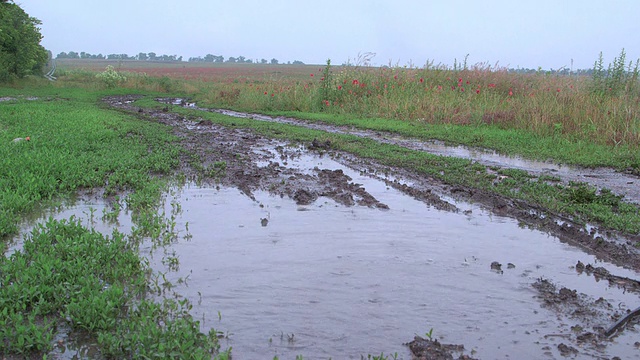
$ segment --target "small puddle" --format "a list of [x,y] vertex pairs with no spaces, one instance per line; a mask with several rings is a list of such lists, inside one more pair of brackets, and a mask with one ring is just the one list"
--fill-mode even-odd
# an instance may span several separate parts
[[471,148],[464,146],[450,146],[438,140],[426,141],[405,138],[389,133],[385,134],[373,131],[357,129],[351,127],[337,126],[310,122],[298,119],[283,117],[273,117],[261,114],[245,113],[222,109],[212,109],[197,107],[195,103],[187,102],[182,99],[157,99],[162,102],[168,102],[197,110],[214,112],[234,117],[247,118],[260,121],[274,122],[304,127],[312,129],[373,139],[382,143],[397,145],[410,149],[427,152],[437,155],[469,159],[487,166],[496,166],[524,170],[536,176],[545,175],[557,176],[565,181],[584,182],[599,188],[607,188],[616,194],[624,196],[625,201],[636,203],[640,203],[640,179],[636,176],[621,173],[609,168],[598,168],[592,169],[561,165],[555,163],[531,160],[515,156],[506,156],[493,151]]
[[[637,273],[601,261],[542,232],[523,228],[514,220],[493,215],[472,204],[456,203],[461,213],[439,211],[386,185],[383,181],[363,175],[327,157],[302,154],[288,159],[288,166],[302,170],[315,168],[342,171],[390,209],[384,210],[361,206],[346,207],[322,196],[309,205],[298,205],[291,199],[256,190],[253,201],[236,188],[186,186],[167,194],[165,213],[175,213],[175,204],[179,202],[181,210],[175,217],[177,229],[188,229],[190,240],[183,239],[170,247],[179,260],[179,269],[167,274],[168,280],[188,279],[187,285],[179,285],[174,289],[193,302],[193,317],[202,320],[203,331],[214,328],[227,336],[220,341],[223,349],[233,346],[233,356],[242,359],[292,359],[300,354],[306,359],[360,359],[361,355],[398,354],[399,359],[411,359],[406,342],[433,329],[433,336],[443,343],[464,344],[466,351],[479,359],[516,358],[563,358],[558,349],[572,334],[572,327],[582,322],[562,317],[544,306],[532,284],[541,278],[588,295],[595,300],[601,297],[624,310],[639,306],[638,296],[574,269],[576,262],[603,267],[616,275],[637,278]],[[75,216],[85,219],[87,225],[107,233],[115,226],[124,233],[132,226],[125,212],[121,213],[117,223],[101,223],[101,216],[107,205],[98,200],[76,205],[52,215],[60,219]],[[605,357],[640,358],[635,345],[638,333],[628,328],[602,347],[585,344],[580,350],[580,358],[600,358]],[[90,346],[79,340],[54,354],[58,358],[72,358],[89,352]],[[149,258],[157,271],[167,271],[160,253]],[[501,270],[491,269],[494,261],[502,264]],[[271,149],[259,149],[268,153],[275,154]],[[19,251],[19,244],[10,251]]]

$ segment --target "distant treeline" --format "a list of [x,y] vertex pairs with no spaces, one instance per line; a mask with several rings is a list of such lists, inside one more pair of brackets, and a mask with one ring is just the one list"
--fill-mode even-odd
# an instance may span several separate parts
[[[71,51],[69,52],[62,52],[57,55],[55,59],[85,59],[108,60],[128,60],[151,61],[183,61],[183,57],[175,55],[159,55],[153,52],[145,53],[142,52],[133,56],[126,54],[110,54],[106,55],[100,54],[92,54],[85,52],[77,52]],[[263,59],[257,60],[249,59],[243,56],[225,58],[224,56],[208,54],[203,57],[190,57],[187,62],[234,63],[244,63],[267,64],[275,65],[280,64],[279,60],[272,58],[271,60]],[[302,61],[296,60],[292,62],[287,62],[287,64],[304,65]]]

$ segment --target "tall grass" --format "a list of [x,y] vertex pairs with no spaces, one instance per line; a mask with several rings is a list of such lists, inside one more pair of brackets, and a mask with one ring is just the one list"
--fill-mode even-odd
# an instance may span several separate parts
[[[638,76],[639,61],[627,63],[624,49],[606,69],[602,56],[595,62],[592,75],[561,75],[540,71],[534,74],[514,73],[505,69],[482,64],[470,67],[466,64],[450,68],[428,64],[421,68],[401,67],[341,66],[307,66],[290,70],[291,76],[275,71],[262,73],[248,69],[244,76],[211,78],[205,76],[211,69],[203,69],[203,78],[193,78],[193,69],[189,69],[189,80],[165,76],[155,77],[138,72],[144,69],[122,69],[127,79],[120,86],[138,89],[186,94],[206,105],[258,112],[281,111],[317,112],[347,116],[396,119],[427,127],[431,124],[441,124],[523,130],[544,137],[560,137],[573,141],[585,141],[608,146],[640,146],[640,88]],[[72,70],[66,70],[67,75],[60,78],[63,83],[78,75]],[[300,74],[306,69],[308,74]]]
[[543,136],[561,136],[574,140],[583,140],[614,146],[623,145],[640,146],[640,94],[636,67],[620,68],[624,59],[617,58],[607,71],[595,71],[593,77],[583,76],[551,75],[543,72],[535,74],[515,74],[503,69],[479,66],[457,70],[443,68],[425,67],[420,69],[400,67],[338,67],[311,73],[307,80],[283,81],[274,82],[269,80],[230,84],[214,83],[192,83],[198,90],[193,93],[197,99],[211,105],[251,111],[286,111],[321,112],[354,116],[399,119],[419,124],[448,124],[478,126],[492,125],[505,129],[521,129]]

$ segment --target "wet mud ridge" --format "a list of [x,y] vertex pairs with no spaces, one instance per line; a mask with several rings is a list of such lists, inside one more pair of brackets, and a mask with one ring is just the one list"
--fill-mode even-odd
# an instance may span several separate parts
[[289,147],[279,141],[265,138],[244,129],[222,127],[200,119],[190,120],[169,111],[156,111],[140,112],[138,108],[131,105],[136,96],[106,98],[104,101],[115,107],[145,116],[172,127],[176,135],[182,139],[182,145],[186,151],[182,156],[181,169],[192,181],[214,185],[236,187],[253,200],[255,191],[267,191],[272,194],[291,198],[299,205],[311,204],[321,197],[329,198],[340,204],[347,206],[356,205],[384,209],[389,207],[380,202],[359,184],[354,183],[342,170],[334,170],[315,167],[311,169],[299,169],[287,165],[308,150],[302,147]]
[[[254,193],[264,190],[274,195],[293,199],[299,205],[307,205],[326,197],[345,206],[363,206],[383,210],[388,207],[341,170],[326,168],[321,163],[303,167],[295,166],[296,160],[309,153],[323,154],[342,164],[363,174],[384,181],[387,186],[395,188],[437,209],[460,213],[456,201],[472,202],[498,215],[516,219],[524,226],[541,230],[604,261],[638,271],[640,267],[640,255],[633,245],[640,237],[634,238],[615,233],[601,234],[596,228],[589,231],[567,219],[553,219],[545,215],[544,209],[537,209],[524,202],[465,187],[452,187],[432,179],[418,176],[406,169],[392,168],[331,150],[331,143],[316,140],[308,144],[292,145],[257,135],[250,130],[219,126],[196,117],[188,118],[165,109],[141,109],[133,103],[142,96],[119,96],[103,98],[108,105],[148,120],[171,126],[185,150],[182,154],[180,170],[191,180],[215,187],[219,185],[237,188],[248,197],[255,200]],[[603,299],[594,299],[567,288],[558,289],[550,282],[542,279],[532,285],[542,306],[577,325],[558,335],[553,349],[548,350],[550,354],[559,352],[563,356],[574,357],[580,354],[590,354],[597,358],[610,339],[605,333],[609,327],[630,313]],[[462,353],[462,345],[449,345],[417,337],[408,345],[415,359],[472,359]],[[639,282],[633,279],[617,275],[593,266],[575,263],[566,265],[594,277],[594,281],[606,280],[611,284],[635,293],[640,289]],[[638,323],[635,317],[625,322],[616,332],[625,331]],[[175,103],[176,99],[158,99],[168,104]]]
[[583,182],[599,188],[608,188],[628,201],[640,204],[640,174],[637,169],[630,168],[623,171],[618,171],[608,168],[598,168],[592,169],[560,165],[555,163],[523,159],[519,157],[505,156],[496,152],[462,146],[450,146],[440,141],[434,140],[426,141],[407,138],[393,134],[353,128],[349,126],[339,126],[316,122],[311,122],[293,118],[283,117],[273,117],[261,114],[245,113],[222,109],[216,109],[198,108],[194,103],[190,103],[184,99],[158,99],[169,103],[205,111],[215,112],[234,117],[247,118],[259,121],[274,122],[299,126],[334,133],[347,134],[375,140],[381,143],[396,145],[414,150],[423,151],[438,155],[463,158],[472,160],[486,166],[494,166],[524,170],[535,176],[547,175],[560,177],[564,183],[575,182]]

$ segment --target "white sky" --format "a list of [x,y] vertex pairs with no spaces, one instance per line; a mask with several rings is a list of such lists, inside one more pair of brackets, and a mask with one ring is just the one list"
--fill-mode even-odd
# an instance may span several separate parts
[[483,62],[510,67],[557,69],[562,67],[573,68],[591,68],[602,50],[606,65],[625,48],[628,61],[640,58],[640,0],[395,0],[261,0],[118,0],[102,1],[80,0],[15,0],[28,14],[42,21],[43,45],[55,54],[72,51],[98,54],[125,53],[133,56],[140,52],[183,56],[185,60],[192,56],[217,55],[269,60],[275,58],[282,62],[297,60],[310,64],[324,64],[329,57],[335,65],[357,58],[359,53],[376,52],[373,63],[380,64],[423,66],[428,60],[449,65],[469,54],[468,65]]

